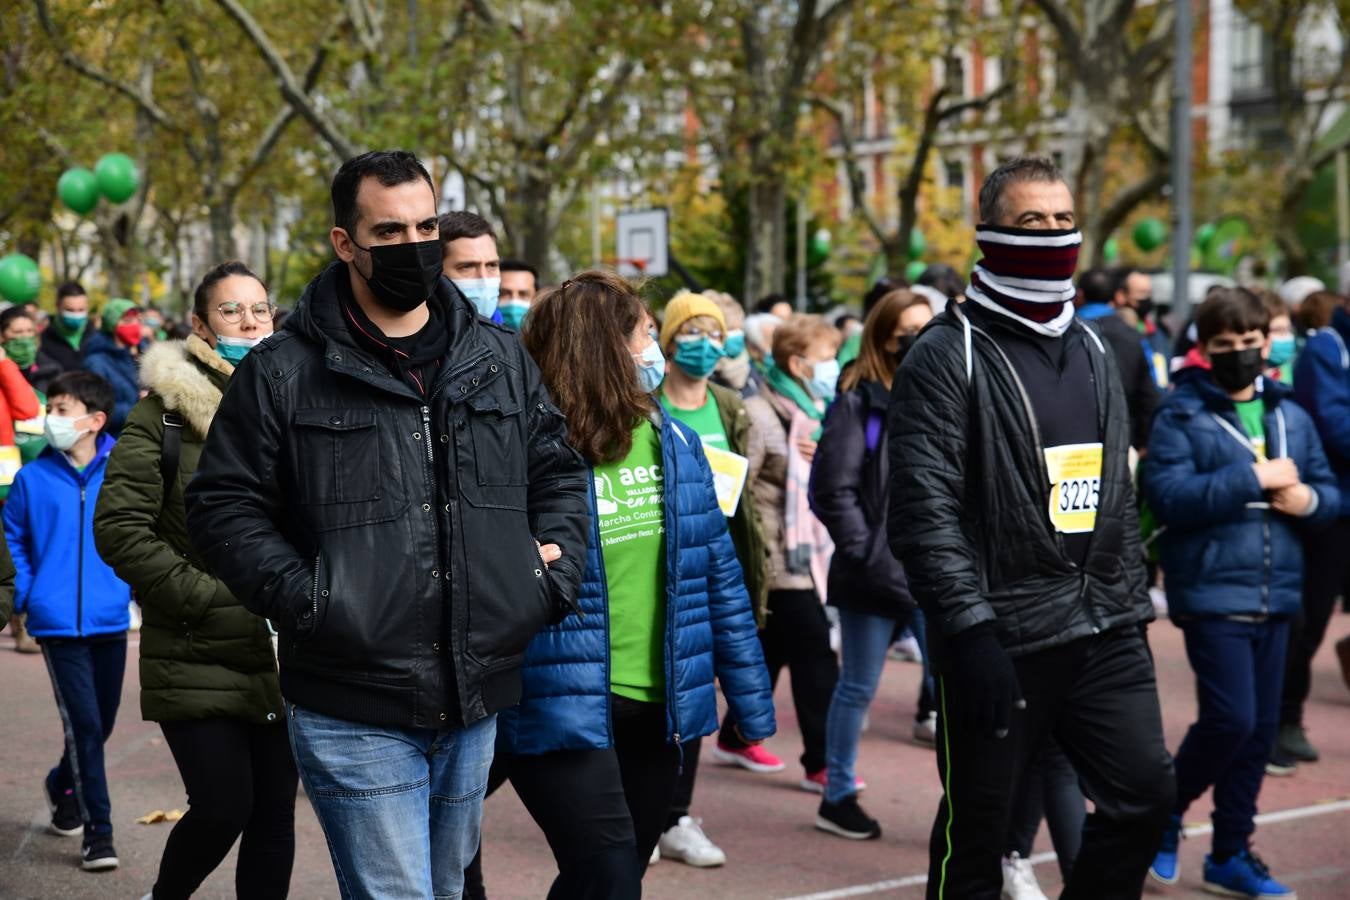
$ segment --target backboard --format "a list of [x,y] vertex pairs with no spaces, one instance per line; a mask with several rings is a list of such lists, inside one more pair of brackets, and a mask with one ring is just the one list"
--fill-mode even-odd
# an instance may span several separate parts
[[668,210],[661,208],[645,210],[619,212],[616,223],[616,252],[619,274],[630,278],[642,276],[660,277],[669,274],[669,251]]

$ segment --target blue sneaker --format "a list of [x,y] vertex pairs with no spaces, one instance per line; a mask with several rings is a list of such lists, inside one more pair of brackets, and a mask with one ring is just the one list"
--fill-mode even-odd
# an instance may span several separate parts
[[1264,862],[1257,856],[1249,851],[1244,851],[1217,865],[1210,856],[1206,857],[1204,865],[1204,888],[1206,892],[1236,897],[1255,898],[1262,900],[1296,900],[1296,892],[1273,878]]
[[1172,815],[1164,832],[1160,848],[1149,870],[1149,875],[1156,881],[1165,885],[1175,885],[1178,880],[1178,849],[1181,836],[1181,816]]

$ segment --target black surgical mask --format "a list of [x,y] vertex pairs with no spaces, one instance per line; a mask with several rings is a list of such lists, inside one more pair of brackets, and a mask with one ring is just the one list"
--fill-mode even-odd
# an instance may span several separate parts
[[362,274],[378,302],[391,310],[404,313],[414,310],[432,295],[442,275],[442,246],[439,240],[377,245],[363,247],[352,240],[353,245],[369,254],[371,261],[371,273],[368,277]]
[[1211,354],[1210,358],[1212,375],[1215,382],[1228,393],[1236,393],[1252,385],[1264,369],[1263,348],[1257,347]]
[[1154,309],[1154,300],[1150,297],[1146,297],[1138,301],[1136,308],[1137,313],[1141,319],[1147,318]]

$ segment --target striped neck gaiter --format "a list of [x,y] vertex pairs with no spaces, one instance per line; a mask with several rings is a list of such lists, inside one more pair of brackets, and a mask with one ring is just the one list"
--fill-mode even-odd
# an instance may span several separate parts
[[976,241],[984,255],[973,271],[966,296],[978,305],[1018,322],[1034,332],[1053,337],[1063,335],[1074,318],[1073,300],[1076,292],[1073,282],[1081,240],[1079,230],[1046,230],[1011,228],[979,225],[976,232]]

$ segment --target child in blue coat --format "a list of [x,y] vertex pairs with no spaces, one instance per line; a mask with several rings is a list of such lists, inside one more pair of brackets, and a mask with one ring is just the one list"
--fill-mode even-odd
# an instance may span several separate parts
[[1300,605],[1303,577],[1303,535],[1308,529],[1325,525],[1338,514],[1341,499],[1311,418],[1292,401],[1289,388],[1261,376],[1270,347],[1268,313],[1256,295],[1237,287],[1212,293],[1197,313],[1198,347],[1208,366],[1183,370],[1153,421],[1145,493],[1164,530],[1159,539],[1171,617],[1183,631],[1188,658],[1196,675],[1199,713],[1176,754],[1177,806],[1150,874],[1165,885],[1177,882],[1177,847],[1183,812],[1207,789],[1214,787],[1213,846],[1204,866],[1205,889],[1236,896],[1291,899],[1293,891],[1276,880],[1249,847],[1258,796],[1279,721],[1281,687],[1290,620]]
[[112,731],[121,695],[127,648],[130,589],[96,553],[92,529],[95,509],[113,439],[103,433],[115,403],[112,387],[92,373],[75,371],[58,376],[49,387],[45,433],[49,447],[37,459],[19,471],[3,510],[4,532],[15,566],[15,611],[27,614],[28,628],[44,653],[64,731],[66,749],[58,765],[46,777],[44,785],[52,815],[50,828],[56,835],[83,836],[82,867],[90,872],[118,867],[112,840],[111,810],[102,748]]

